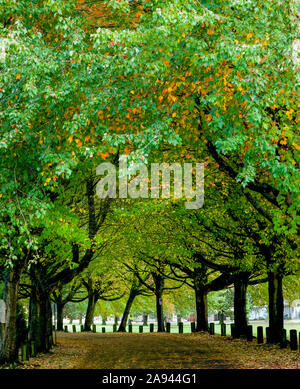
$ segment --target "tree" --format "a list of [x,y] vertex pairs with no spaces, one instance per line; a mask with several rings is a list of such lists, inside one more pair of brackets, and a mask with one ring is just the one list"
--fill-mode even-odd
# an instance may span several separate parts
[[93,262],[85,272],[81,276],[81,283],[85,288],[88,294],[88,303],[85,317],[84,330],[87,331],[91,331],[91,327],[93,323],[94,314],[96,305],[99,300],[106,301],[114,301],[119,299],[123,297],[124,293],[122,290],[122,286],[119,281],[114,270],[111,267],[111,263],[105,263],[101,262]]
[[[130,288],[128,297],[123,313],[120,325],[119,324],[118,332],[124,332],[126,331],[126,327],[127,321],[129,317],[132,306],[134,301],[137,296],[149,296],[152,294],[147,293],[146,289],[141,281],[137,275],[133,271],[132,277],[132,281],[130,285]],[[143,278],[143,282],[147,281],[148,276],[147,274],[145,278]]]
[[57,331],[64,331],[63,325],[64,311],[65,306],[70,302],[74,303],[78,303],[83,301],[87,299],[87,296],[82,296],[82,285],[78,283],[75,278],[75,282],[59,288],[54,291],[52,297],[53,302],[56,304],[57,310]]

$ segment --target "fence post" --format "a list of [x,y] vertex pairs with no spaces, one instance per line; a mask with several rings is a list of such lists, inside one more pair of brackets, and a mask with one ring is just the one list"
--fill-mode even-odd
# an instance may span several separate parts
[[253,329],[252,325],[248,325],[247,328],[247,341],[248,341],[252,342],[253,338]]
[[139,328],[139,333],[143,333],[143,325],[140,325]]
[[106,328],[104,327],[102,327],[102,333],[105,333],[106,332]]
[[73,333],[76,332],[76,325],[72,325]]
[[178,329],[179,333],[183,333],[183,323],[181,322],[179,323],[178,324]]
[[84,326],[82,324],[80,327],[81,332],[84,332]]
[[266,342],[269,343],[270,343],[270,328],[268,327],[266,327]]
[[128,328],[129,333],[132,333],[132,329],[133,327],[131,323],[130,325],[129,323]]
[[154,332],[154,323],[150,323],[150,333]]
[[282,334],[280,345],[280,348],[286,348],[287,346],[287,333],[286,329],[283,329]]
[[297,331],[295,330],[290,330],[290,349],[293,350],[298,350],[297,339]]
[[170,333],[171,328],[171,324],[168,322],[166,324],[166,332]]
[[215,323],[210,323],[209,330],[210,335],[214,335],[215,333]]
[[221,336],[226,336],[226,324],[222,323],[221,326]]
[[64,327],[64,331],[67,332],[68,332],[68,326],[66,324]]
[[258,326],[257,329],[257,342],[258,344],[262,344],[264,342],[263,333],[263,328],[262,326]]
[[93,324],[92,329],[93,333],[96,333],[96,326],[97,325]]
[[195,332],[195,322],[191,322],[191,331],[192,333]]

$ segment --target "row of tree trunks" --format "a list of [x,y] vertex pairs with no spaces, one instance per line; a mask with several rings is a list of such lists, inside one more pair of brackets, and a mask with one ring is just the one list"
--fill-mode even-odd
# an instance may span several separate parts
[[[268,271],[269,313],[270,343],[281,343],[284,325],[283,314],[283,302],[282,275],[280,270]],[[241,273],[236,276],[234,282],[234,312],[235,334],[236,337],[247,337],[247,332],[248,319],[247,316],[247,298],[248,274]],[[207,297],[207,292],[199,286],[195,285],[195,294],[197,318],[196,331],[208,331]]]
[[[29,329],[30,340],[34,340],[37,348],[37,352],[48,352],[51,346],[52,340],[52,315],[50,298],[49,294],[40,292],[33,289],[30,300]],[[18,352],[16,340],[17,332],[16,324],[18,292],[20,273],[12,270],[9,274],[9,278],[6,286],[6,315],[7,319],[4,331],[4,337],[0,357],[0,361],[11,362],[16,361]],[[283,331],[283,305],[282,272],[278,269],[268,272],[269,310],[269,317],[270,339],[270,343],[280,343]],[[235,331],[237,337],[246,336],[247,332],[247,322],[246,299],[248,277],[239,274],[235,279],[234,284],[234,311]],[[200,287],[195,287],[197,322],[196,331],[207,331],[208,327],[207,302],[207,292]],[[156,301],[158,332],[164,332],[163,307],[162,299],[163,293],[164,281],[162,277],[155,275],[157,288]],[[125,331],[128,318],[133,301],[136,296],[136,292],[132,290],[127,302],[119,329],[120,332]],[[89,331],[93,322],[94,312],[96,303],[95,296],[90,296],[89,300],[85,326],[85,330]],[[62,307],[58,305],[58,330],[63,330],[63,318]]]
[[[40,264],[33,265],[30,270],[31,286],[29,317],[29,334],[30,340],[36,341],[37,352],[48,352],[52,344],[52,330],[51,293],[57,288],[59,283],[64,285],[71,281],[82,271],[87,267],[93,257],[93,248],[88,248],[79,262],[78,249],[77,245],[74,245],[73,256],[74,261],[80,263],[76,269],[64,269],[50,277]],[[17,306],[20,276],[28,264],[29,256],[24,256],[28,259],[25,261],[23,257],[14,261],[14,267],[10,270],[6,288],[6,294],[4,299],[6,306],[6,320],[3,340],[0,352],[0,363],[7,363],[14,362],[18,359],[17,330]],[[89,217],[89,237],[93,240],[101,224],[105,220],[109,207],[110,200],[104,200],[103,213],[98,224],[96,222],[94,197],[96,196],[93,178],[88,178],[86,182]],[[62,309],[59,314],[60,316],[60,325],[62,325]]]
[[[30,338],[36,342],[38,350],[43,352],[49,350],[49,343],[48,339],[52,336],[51,311],[50,298],[46,295],[33,295],[31,299],[30,320]],[[275,343],[279,343],[281,339],[283,327],[283,308],[282,277],[279,271],[274,271],[268,273],[269,279],[268,285],[269,291],[269,314],[270,342]],[[239,274],[235,279],[234,284],[234,313],[235,331],[237,337],[246,336],[248,323],[246,306],[247,298],[248,275]],[[196,331],[208,331],[207,299],[207,292],[201,287],[195,287],[195,293],[197,320]],[[157,278],[157,284],[161,286],[156,294],[156,306],[157,312],[158,332],[164,332],[164,328],[162,295],[163,284]],[[96,302],[95,295],[91,294],[89,297],[85,326],[85,331],[90,331],[92,326]],[[126,330],[126,325],[132,304],[137,294],[133,289],[130,293],[118,331],[122,332]],[[13,302],[8,306],[16,312],[17,296],[11,293],[16,287],[13,278],[8,284],[8,297]],[[59,321],[62,328],[62,308],[58,312]],[[15,332],[11,323],[7,327],[7,331]]]
[[[283,306],[282,283],[282,278],[279,272],[269,272],[269,280],[268,284],[269,290],[269,316],[270,338],[270,342],[275,343],[279,343],[281,339],[283,327]],[[246,273],[239,273],[234,280],[234,311],[235,337],[246,337],[248,321],[247,314],[247,295],[248,279],[249,275]],[[207,291],[203,288],[201,283],[194,282],[197,321],[196,326],[196,331],[208,331],[208,326]],[[156,278],[157,286],[162,285],[157,289],[156,298],[156,305],[158,328],[158,332],[164,332],[163,310],[162,297],[162,290],[163,286],[160,279]],[[132,304],[135,297],[134,293],[130,292],[119,329],[119,333],[126,331],[126,325]]]
[[[269,314],[270,342],[275,343],[279,343],[281,339],[283,327],[283,305],[282,282],[282,278],[279,271],[268,272],[269,306]],[[246,308],[247,300],[248,274],[241,273],[234,279],[234,311],[235,337],[246,337],[248,321]],[[195,294],[197,321],[196,331],[208,331],[207,291],[200,286],[195,285]],[[131,290],[127,301],[118,331],[121,332],[126,332],[126,325],[133,302],[137,295],[137,291]],[[162,293],[162,284],[156,295],[156,306],[157,312],[158,332],[164,332]],[[94,311],[96,302],[93,295],[89,299],[85,327],[85,331],[89,331],[93,322]],[[62,318],[62,309],[58,316]],[[161,280],[157,280],[157,284],[160,285]]]
[[[247,281],[248,279],[241,276],[236,277],[234,284],[234,319],[236,331],[236,336],[246,336],[247,332],[247,318],[246,303]],[[203,331],[208,331],[208,320],[207,297],[208,293],[205,289],[200,286],[195,286],[194,291],[195,289],[196,313],[196,332]]]

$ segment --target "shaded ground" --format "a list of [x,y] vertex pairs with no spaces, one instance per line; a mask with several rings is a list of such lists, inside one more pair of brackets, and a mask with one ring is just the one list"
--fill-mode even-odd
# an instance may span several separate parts
[[108,333],[104,334],[92,333],[66,333],[60,332],[57,337],[57,344],[49,354],[40,355],[27,361],[23,367],[27,369],[172,369],[281,369],[300,369],[300,351],[292,351],[288,349],[282,350],[275,346],[259,345],[238,339],[233,340],[229,337],[222,337],[217,335],[211,336],[207,333],[189,334],[170,334],[166,333],[136,334]]

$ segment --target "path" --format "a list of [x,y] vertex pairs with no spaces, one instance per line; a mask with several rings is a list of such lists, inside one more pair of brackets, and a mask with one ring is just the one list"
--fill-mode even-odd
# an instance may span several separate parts
[[233,341],[230,337],[212,336],[205,333],[189,334],[147,333],[143,334],[111,333],[100,334],[90,333],[58,333],[57,342],[51,353],[32,358],[24,365],[30,369],[44,369],[48,368],[57,369],[136,369],[142,368],[157,369],[215,369],[290,368],[300,368],[300,355],[299,351],[281,350],[274,346],[260,345],[237,339]]

